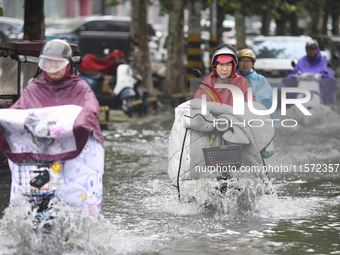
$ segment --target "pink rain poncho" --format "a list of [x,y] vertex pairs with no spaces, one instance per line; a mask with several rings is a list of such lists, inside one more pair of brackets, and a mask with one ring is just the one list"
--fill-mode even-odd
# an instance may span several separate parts
[[[51,81],[44,72],[44,76],[28,84],[18,101],[9,109],[0,109],[0,148],[8,157],[12,174],[11,203],[20,195],[19,165],[30,160],[59,162],[63,167],[60,173],[62,182],[60,197],[71,205],[96,211],[100,209],[102,201],[102,179],[104,172],[104,154],[103,139],[99,123],[99,105],[94,93],[86,82],[80,78],[69,74],[70,64],[69,65],[66,74],[60,81]],[[37,128],[40,123],[46,124],[48,128],[45,134],[37,133]]]

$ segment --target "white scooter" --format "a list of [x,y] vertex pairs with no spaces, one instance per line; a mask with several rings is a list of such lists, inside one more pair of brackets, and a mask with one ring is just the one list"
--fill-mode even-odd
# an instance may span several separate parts
[[[311,98],[308,102],[304,104],[307,109],[313,109],[320,108],[320,105],[323,104],[320,93],[320,86],[321,74],[317,74],[309,73],[310,72],[303,73],[299,72],[296,76],[298,81],[298,88],[301,88],[306,89],[311,92]],[[300,94],[296,97],[298,98],[302,98],[304,96]]]
[[[309,101],[302,105],[308,110],[311,115],[306,115],[299,109],[294,105],[288,109],[288,115],[294,119],[301,125],[306,127],[311,125],[320,124],[324,122],[324,118],[326,115],[331,116],[334,114],[328,106],[324,105],[320,92],[321,74],[316,74],[307,72],[303,73],[299,72],[296,74],[297,84],[297,88],[304,89],[310,91],[311,97]],[[296,98],[304,98],[306,94],[299,93]]]
[[129,65],[124,63],[118,65],[116,73],[115,82],[113,92],[113,96],[118,98],[121,103],[121,108],[127,115],[131,116],[133,108],[133,101],[138,99],[143,98],[143,99],[148,97],[148,93],[146,89],[139,86],[142,82],[142,78],[140,74],[134,69]]
[[[138,109],[140,113],[144,110],[149,94],[147,90],[140,86],[142,82],[142,77],[136,70],[126,63],[124,57],[119,57],[115,59],[115,63],[113,66],[111,62],[108,63],[107,59],[101,59],[92,55],[91,57],[84,57],[83,62],[86,62],[85,71],[80,65],[79,72],[79,76],[87,81],[87,82],[95,93],[100,105],[104,106],[108,106],[112,109],[122,109],[127,115],[131,117],[135,105],[141,106],[142,109]],[[106,66],[112,69],[112,75],[106,75],[100,71],[90,68],[101,62],[101,65]],[[141,103],[137,104],[137,100],[141,100]],[[109,76],[110,80],[106,80]]]

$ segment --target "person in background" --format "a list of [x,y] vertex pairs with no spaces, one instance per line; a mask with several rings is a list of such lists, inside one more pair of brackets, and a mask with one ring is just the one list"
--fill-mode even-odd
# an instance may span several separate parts
[[312,39],[307,42],[305,47],[306,51],[306,55],[300,59],[291,71],[289,75],[282,80],[283,84],[287,87],[297,87],[298,83],[296,76],[299,73],[304,73],[321,74],[320,89],[320,97],[325,105],[331,98],[338,88],[338,83],[331,68],[328,67],[328,62],[321,54],[317,41]]
[[[212,54],[211,64],[212,68],[212,72],[205,78],[200,87],[205,89],[212,93],[213,91],[209,88],[202,84],[206,84],[214,88],[216,84],[230,84],[236,86],[241,89],[244,95],[244,101],[247,102],[248,100],[248,89],[250,86],[246,79],[236,73],[236,68],[238,63],[238,59],[236,51],[231,45],[227,44],[221,44],[215,48]],[[231,93],[229,90],[222,88],[215,88],[220,97],[223,104],[225,104],[233,106],[233,98]],[[195,94],[193,98],[201,98],[202,94],[206,94],[205,90],[198,89]],[[254,92],[252,96],[252,100],[256,102]],[[212,97],[207,97],[207,101],[213,101]]]
[[[261,75],[256,72],[254,67],[256,60],[256,55],[252,50],[248,49],[243,49],[239,51],[238,56],[239,61],[238,66],[236,73],[246,78],[248,82],[252,88],[256,98],[256,102],[260,103],[266,107],[266,109],[270,109],[272,107],[272,103],[273,91],[271,86],[268,82],[265,77]],[[275,117],[275,112],[270,115],[273,120]]]

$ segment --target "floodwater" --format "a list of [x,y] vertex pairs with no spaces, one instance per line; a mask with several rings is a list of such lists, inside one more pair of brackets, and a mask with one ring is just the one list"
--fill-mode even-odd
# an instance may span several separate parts
[[[176,188],[172,187],[167,174],[167,153],[168,139],[174,117],[172,113],[164,112],[157,115],[114,124],[109,131],[104,131],[106,158],[104,185],[104,197],[101,215],[89,219],[81,216],[76,217],[70,212],[63,214],[67,221],[54,235],[36,236],[29,224],[23,224],[17,220],[17,212],[7,209],[10,176],[7,171],[1,173],[0,192],[0,215],[2,219],[0,229],[0,254],[7,254],[340,254],[340,117],[327,106],[313,123],[292,128],[284,127],[281,122],[286,116],[276,115],[282,120],[275,122],[276,135],[274,141],[276,154],[266,161],[267,164],[282,169],[269,174],[276,194],[258,197],[254,210],[239,214],[227,212],[220,206],[211,206],[197,202],[185,203],[179,202]],[[63,237],[64,232],[71,233],[68,240]],[[206,196],[203,192],[197,196]]]

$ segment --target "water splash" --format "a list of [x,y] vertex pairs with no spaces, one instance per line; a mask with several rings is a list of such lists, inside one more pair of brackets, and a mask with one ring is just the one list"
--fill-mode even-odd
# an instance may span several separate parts
[[233,178],[225,180],[221,180],[209,179],[209,178],[183,182],[181,186],[181,202],[192,202],[202,207],[209,208],[222,213],[227,214],[231,217],[236,217],[253,215],[257,209],[257,202],[264,196],[271,196],[275,197],[277,196],[275,187],[272,184],[270,180],[262,178]]
[[112,224],[101,215],[92,215],[88,210],[78,210],[63,203],[58,203],[54,202],[52,209],[47,213],[55,218],[48,220],[42,219],[38,226],[35,225],[36,219],[36,209],[31,210],[31,205],[25,201],[20,201],[15,206],[11,206],[5,209],[5,213],[1,221],[1,231],[4,238],[0,242],[0,246],[7,249],[7,252],[21,254],[61,254],[65,253],[72,254],[106,254],[106,251],[114,250],[110,245],[115,238],[112,233],[107,233],[107,228]]
[[300,217],[307,218],[305,217],[316,215],[319,211],[316,209],[324,207],[320,198],[295,198],[289,197],[267,196],[262,196],[258,201],[256,205],[256,216],[260,218],[279,219],[299,218]]
[[330,126],[328,125],[338,120],[339,116],[336,112],[332,110],[332,108],[326,105],[321,105],[316,108],[313,108],[309,110],[312,115],[310,116],[305,116],[298,108],[294,106],[288,109],[287,112],[287,116],[289,116],[289,118],[295,119],[299,124],[305,127],[324,125]]

